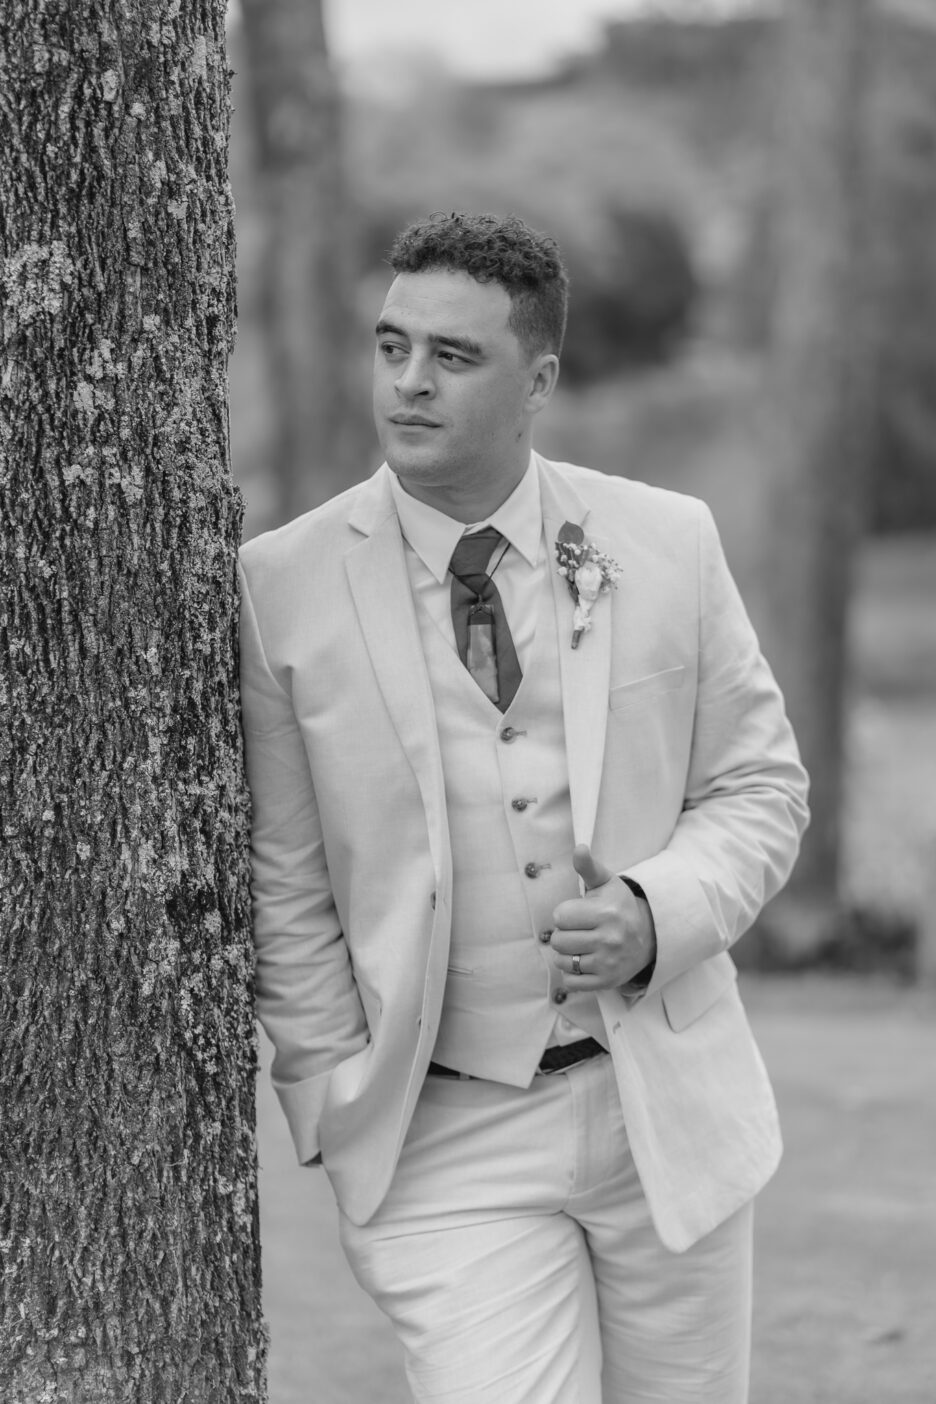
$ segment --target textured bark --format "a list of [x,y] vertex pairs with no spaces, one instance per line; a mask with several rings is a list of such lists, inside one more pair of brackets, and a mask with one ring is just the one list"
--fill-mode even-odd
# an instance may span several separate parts
[[355,415],[349,413],[349,356],[355,302],[350,287],[350,225],[343,172],[341,95],[328,58],[321,0],[241,0],[259,180],[266,217],[266,247],[262,271],[261,314],[273,405],[274,430],[269,470],[276,480],[281,519],[287,519],[330,498],[364,474],[362,468],[353,464]]
[[221,0],[9,0],[0,11],[0,814],[0,1070],[2,1106],[0,1149],[0,1396],[6,1404],[233,1404],[264,1399],[265,1340],[260,1308],[253,1089],[255,1060],[246,858],[246,811],[236,694],[236,555],[242,506],[229,478],[226,385],[234,315],[232,206],[227,181],[228,79]]
[[787,911],[785,939],[803,954],[822,940],[837,920],[846,668],[846,627],[854,549],[866,519],[870,343],[867,310],[870,294],[865,112],[870,56],[870,0],[790,0],[783,17],[778,168],[775,221],[777,288],[772,324],[770,382],[775,479],[771,512],[770,605],[774,619],[771,651],[811,777],[812,823],[797,870],[777,913]]

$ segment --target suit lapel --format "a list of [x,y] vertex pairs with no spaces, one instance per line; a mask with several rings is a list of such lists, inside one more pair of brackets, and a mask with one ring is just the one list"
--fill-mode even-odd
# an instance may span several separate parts
[[612,637],[611,623],[613,597],[601,596],[592,610],[592,629],[583,635],[576,650],[571,647],[574,605],[566,580],[556,572],[555,545],[560,527],[565,521],[575,522],[587,531],[588,506],[553,465],[538,457],[546,547],[556,613],[566,746],[574,836],[577,843],[591,843],[602,775],[607,719]]
[[364,533],[364,539],[346,556],[346,569],[354,603],[378,684],[392,721],[416,777],[426,811],[429,836],[437,872],[445,871],[447,830],[443,774],[433,702],[405,560],[403,543],[384,468],[370,480],[351,517],[351,525]]

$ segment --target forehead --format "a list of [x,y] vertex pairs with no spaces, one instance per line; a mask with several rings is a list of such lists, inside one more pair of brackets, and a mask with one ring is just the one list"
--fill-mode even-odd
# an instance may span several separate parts
[[480,283],[465,272],[450,270],[431,270],[422,272],[398,274],[390,286],[381,314],[381,321],[389,322],[412,337],[470,337],[476,340],[488,340],[506,336],[516,339],[507,324],[511,311],[510,296],[499,283]]

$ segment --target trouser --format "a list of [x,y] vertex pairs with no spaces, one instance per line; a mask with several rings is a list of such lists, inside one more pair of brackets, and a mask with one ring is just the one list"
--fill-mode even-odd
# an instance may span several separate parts
[[750,1332],[752,1208],[749,1204],[682,1255],[666,1251],[655,1233],[628,1146],[610,1059],[606,1055],[519,1089],[481,1080],[426,1079],[387,1199],[363,1228],[341,1216],[341,1241],[356,1278],[390,1319],[404,1348],[408,1380],[418,1404],[737,1404],[747,1401]]

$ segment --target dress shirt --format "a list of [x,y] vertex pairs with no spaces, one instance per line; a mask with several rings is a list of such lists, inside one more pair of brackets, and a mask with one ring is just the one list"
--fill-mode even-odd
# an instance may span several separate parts
[[[407,571],[417,608],[425,610],[455,652],[456,646],[451,610],[449,562],[460,537],[493,525],[509,544],[496,548],[489,566],[500,594],[521,667],[525,671],[532,650],[540,591],[549,585],[538,472],[532,457],[524,476],[506,501],[485,520],[466,525],[409,495],[395,474],[390,475],[391,488],[404,540]],[[549,1044],[575,1042],[587,1036],[587,1032],[559,1013]]]

